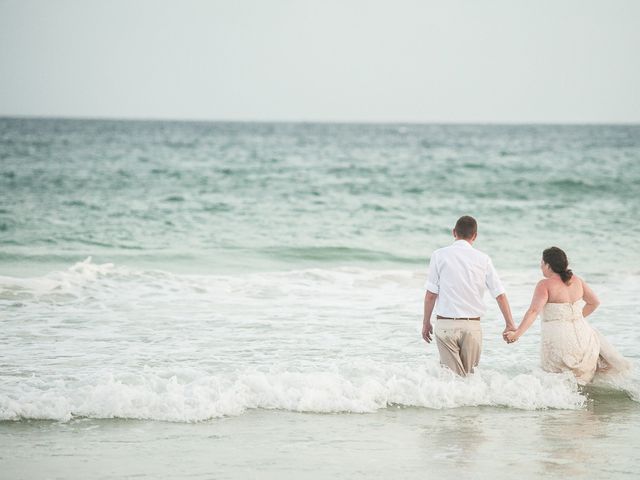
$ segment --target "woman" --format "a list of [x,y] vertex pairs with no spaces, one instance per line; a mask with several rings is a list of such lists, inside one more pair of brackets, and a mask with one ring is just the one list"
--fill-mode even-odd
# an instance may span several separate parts
[[[503,334],[508,343],[514,343],[532,324],[542,311],[541,346],[541,356],[542,368],[546,371],[555,372],[572,371],[579,384],[583,385],[590,382],[597,371],[621,372],[630,369],[630,363],[615,350],[600,333],[589,325],[584,318],[591,314],[599,305],[599,300],[585,281],[572,273],[568,266],[567,256],[564,251],[554,246],[543,251],[541,268],[544,278],[536,286],[531,304],[517,330]],[[584,306],[580,307],[579,301],[584,301]]]

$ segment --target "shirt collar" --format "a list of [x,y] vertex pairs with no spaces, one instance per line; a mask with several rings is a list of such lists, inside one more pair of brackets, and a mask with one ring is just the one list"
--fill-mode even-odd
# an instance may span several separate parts
[[453,242],[453,245],[467,248],[473,248],[471,244],[467,241],[463,239],[458,239]]

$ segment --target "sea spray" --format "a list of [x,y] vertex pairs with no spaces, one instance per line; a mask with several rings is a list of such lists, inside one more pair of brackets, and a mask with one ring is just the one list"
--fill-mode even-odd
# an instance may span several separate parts
[[575,409],[583,407],[586,400],[571,377],[540,372],[521,374],[511,378],[503,374],[485,369],[468,378],[460,378],[432,363],[419,370],[402,365],[372,363],[344,373],[338,368],[326,371],[288,371],[282,367],[268,370],[247,370],[228,375],[213,375],[207,372],[188,370],[178,377],[145,367],[137,374],[119,374],[105,370],[89,378],[65,379],[46,379],[31,377],[4,381],[0,401],[0,420],[47,419],[66,421],[74,417],[150,419],[183,422],[201,421],[218,417],[240,415],[248,409],[275,409],[298,412],[335,413],[371,413],[394,405],[438,409],[471,406],[494,406],[530,410],[551,408],[558,409]]

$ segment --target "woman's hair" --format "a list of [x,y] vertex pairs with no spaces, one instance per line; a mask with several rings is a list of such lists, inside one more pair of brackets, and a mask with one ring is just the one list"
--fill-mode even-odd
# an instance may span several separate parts
[[543,250],[543,261],[548,264],[553,272],[557,273],[565,284],[568,284],[573,275],[572,269],[568,269],[568,260],[564,251],[557,247],[551,247]]

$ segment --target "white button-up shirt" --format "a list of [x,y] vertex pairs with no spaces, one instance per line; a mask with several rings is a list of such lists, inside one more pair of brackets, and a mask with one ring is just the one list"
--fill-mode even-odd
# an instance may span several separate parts
[[428,276],[425,286],[427,290],[438,295],[435,311],[437,315],[454,318],[461,317],[480,317],[485,313],[486,309],[483,299],[486,287],[494,298],[506,292],[505,291],[489,256],[472,247],[470,243],[465,240],[457,240],[451,245],[434,251],[430,260]]

